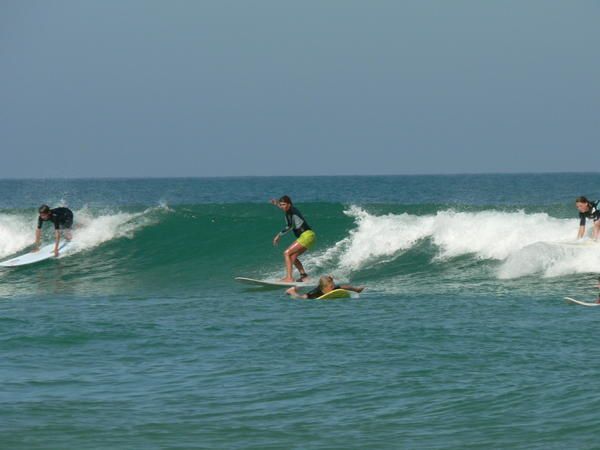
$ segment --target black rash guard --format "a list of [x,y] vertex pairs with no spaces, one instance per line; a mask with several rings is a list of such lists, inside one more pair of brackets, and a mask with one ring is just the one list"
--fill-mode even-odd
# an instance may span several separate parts
[[40,216],[38,219],[38,224],[37,228],[41,229],[44,221],[48,221],[53,222],[55,230],[64,229],[71,229],[73,222],[73,214],[71,210],[65,207],[58,207],[60,208],[51,209],[49,218],[44,220]]
[[281,236],[287,233],[292,229],[296,237],[299,237],[304,231],[311,230],[311,228],[306,221],[298,209],[293,206],[285,213],[286,226],[280,233]]
[[591,219],[595,222],[600,219],[600,211],[597,206],[600,201],[594,202],[588,202],[589,209],[586,213],[581,212],[579,213],[580,221],[580,226],[585,226],[586,222],[586,218]]
[[[314,299],[320,297],[324,294],[319,287],[317,287],[306,294],[308,299]],[[340,285],[334,285],[333,290],[340,289],[341,289]]]

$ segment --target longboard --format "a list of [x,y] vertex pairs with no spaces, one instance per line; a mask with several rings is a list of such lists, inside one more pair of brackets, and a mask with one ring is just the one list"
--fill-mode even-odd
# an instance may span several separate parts
[[559,246],[576,247],[590,247],[599,246],[600,242],[595,241],[590,239],[582,239],[584,240],[574,241],[563,241],[551,242],[549,243],[555,245]]
[[278,280],[260,280],[244,277],[236,277],[235,280],[241,283],[257,286],[270,287],[298,287],[313,288],[317,286],[317,283],[312,281],[300,282],[285,282]]
[[[327,299],[335,299],[348,298],[352,297],[354,292],[343,289],[335,289],[317,298],[318,299],[326,300]],[[358,297],[358,294],[355,295]]]
[[580,305],[584,306],[588,306],[592,307],[596,306],[600,306],[600,303],[592,303],[580,301],[569,297],[564,297],[564,298],[568,303]]
[[[54,258],[54,243],[42,247],[36,252],[30,252],[4,261],[0,262],[0,267],[15,267],[37,263],[50,258]],[[71,242],[64,241],[59,244],[59,257],[72,246]]]

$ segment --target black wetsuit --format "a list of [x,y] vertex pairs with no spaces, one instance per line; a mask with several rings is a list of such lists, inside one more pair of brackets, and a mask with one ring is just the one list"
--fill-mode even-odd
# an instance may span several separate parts
[[293,206],[291,206],[289,210],[285,213],[286,226],[280,233],[280,235],[284,235],[292,229],[296,237],[298,237],[304,232],[311,229],[311,228],[306,221],[298,209]]
[[64,229],[70,229],[73,224],[73,214],[71,210],[65,207],[58,207],[50,210],[50,216],[46,219],[38,218],[38,224],[37,228],[41,229],[44,221],[49,221],[53,223],[55,230]]
[[580,226],[585,226],[586,222],[586,218],[591,219],[595,222],[600,220],[600,210],[598,209],[598,205],[599,201],[594,202],[588,202],[589,209],[586,213],[581,212],[579,213],[580,221]]
[[[316,287],[316,288],[312,290],[307,293],[307,297],[308,299],[312,299],[317,298],[323,295],[325,295],[324,294],[319,287]],[[334,285],[333,290],[340,289],[341,289],[340,285]]]

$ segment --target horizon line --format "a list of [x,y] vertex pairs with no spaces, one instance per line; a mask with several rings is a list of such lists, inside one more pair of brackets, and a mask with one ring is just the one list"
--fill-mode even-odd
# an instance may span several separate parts
[[33,181],[54,180],[58,181],[63,180],[158,180],[175,179],[214,179],[269,178],[288,178],[292,177],[299,178],[316,178],[365,177],[409,177],[446,176],[479,176],[518,175],[550,175],[583,174],[600,174],[600,171],[557,171],[535,172],[522,171],[524,172],[459,172],[437,173],[392,174],[336,174],[332,175],[324,174],[316,174],[312,175],[300,174],[266,175],[178,175],[164,176],[160,175],[140,176],[115,176],[63,177],[24,177],[4,176],[0,178],[0,181]]

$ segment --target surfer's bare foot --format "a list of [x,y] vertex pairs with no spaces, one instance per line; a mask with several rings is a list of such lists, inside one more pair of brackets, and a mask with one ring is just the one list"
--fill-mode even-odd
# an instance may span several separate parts
[[290,277],[285,277],[279,280],[282,282],[294,282],[294,279]]
[[300,277],[295,281],[299,282],[303,282],[307,280],[309,278],[307,274],[305,272],[304,274],[300,274]]

